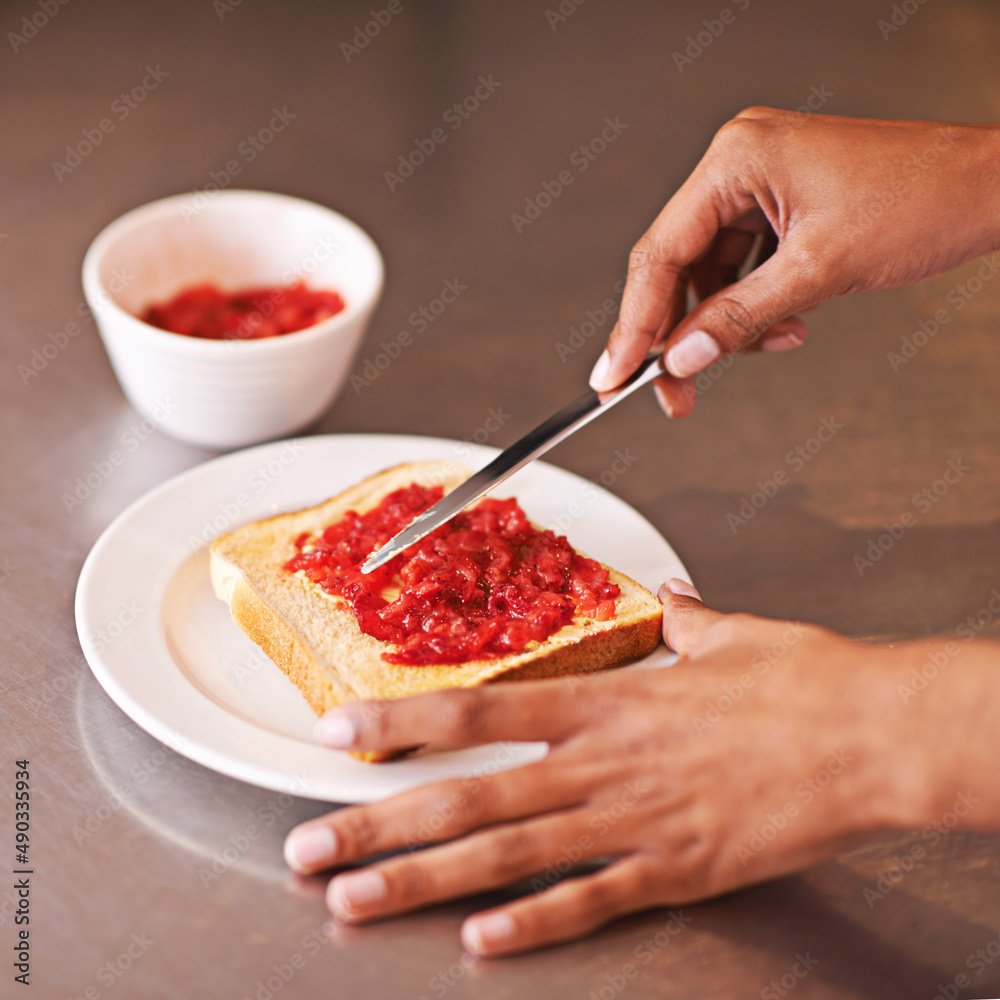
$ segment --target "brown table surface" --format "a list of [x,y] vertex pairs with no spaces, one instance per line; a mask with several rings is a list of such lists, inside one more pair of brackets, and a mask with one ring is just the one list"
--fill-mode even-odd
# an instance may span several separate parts
[[[73,625],[74,585],[88,549],[118,511],[166,478],[211,456],[155,433],[81,506],[67,512],[61,496],[140,419],[121,395],[92,325],[66,343],[36,376],[19,370],[78,314],[80,258],[97,230],[127,209],[160,196],[204,186],[233,158],[242,165],[236,184],[303,195],[347,212],[371,232],[386,256],[388,284],[354,371],[452,278],[468,290],[363,392],[346,389],[316,432],[409,432],[462,439],[484,426],[492,407],[510,415],[488,443],[505,444],[580,391],[609,323],[563,358],[557,349],[622,278],[629,249],[725,119],[749,103],[796,107],[822,94],[823,111],[868,116],[1000,120],[1000,11],[994,1],[813,4],[731,0],[732,22],[680,71],[676,61],[724,3],[603,2],[409,3],[349,62],[341,48],[383,3],[199,2],[38,4],[2,3],[3,57],[0,248],[2,290],[0,588],[4,799],[13,791],[13,759],[33,761],[32,997],[269,997],[295,954],[305,961],[277,995],[291,997],[748,997],[784,995],[797,955],[817,962],[795,988],[796,998],[994,996],[999,992],[1000,836],[955,832],[935,843],[919,831],[895,833],[805,873],[684,910],[693,919],[664,946],[665,910],[624,919],[588,939],[515,960],[463,964],[456,929],[482,898],[339,934],[322,947],[305,941],[326,919],[320,895],[291,885],[279,853],[284,830],[325,807],[300,799],[220,877],[204,885],[199,873],[276,795],[221,776],[164,749],[114,706],[87,669]],[[855,636],[916,636],[952,630],[1000,585],[1000,478],[995,425],[1000,384],[1000,280],[955,306],[978,262],[916,288],[836,300],[812,315],[809,345],[786,355],[743,359],[703,393],[694,419],[669,424],[644,392],[552,453],[552,461],[594,479],[626,448],[636,459],[612,488],[664,532],[713,606],[821,622]],[[393,192],[384,176],[483,76],[500,86]],[[168,74],[70,174],[57,178],[54,165],[150,67]],[[887,522],[911,511],[917,525],[862,578],[852,561]],[[887,356],[941,307],[950,322],[895,373]],[[565,168],[574,182],[519,234],[510,218]],[[726,518],[780,469],[791,481],[735,533]],[[627,126],[584,173],[569,158],[603,130],[606,117]],[[916,844],[927,856],[879,900],[864,893]],[[250,163],[239,144],[266,125],[277,107],[295,117]],[[938,480],[953,459],[970,470],[924,513],[912,497]],[[11,889],[2,887],[3,996],[13,996]],[[843,428],[795,472],[785,456],[814,436],[824,419]],[[651,940],[650,958],[630,981],[620,971]],[[139,768],[152,774],[120,800],[114,791]],[[13,809],[4,806],[2,843],[12,846]],[[955,992],[955,977],[965,971],[973,986]]]

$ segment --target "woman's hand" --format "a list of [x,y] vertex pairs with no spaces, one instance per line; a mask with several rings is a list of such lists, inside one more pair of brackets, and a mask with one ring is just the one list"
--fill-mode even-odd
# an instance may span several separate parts
[[[1000,247],[1000,126],[911,121],[885,121],[802,114],[758,107],[747,109],[720,129],[704,157],[633,249],[619,319],[590,380],[595,390],[611,390],[635,370],[654,344],[666,343],[668,373],[655,384],[661,403],[670,416],[687,416],[695,405],[695,386],[691,377],[721,357],[753,349],[782,350],[799,345],[805,337],[805,325],[796,314],[841,293],[909,285]],[[689,285],[701,303],[685,315]],[[737,272],[746,264],[759,264],[740,281]]]
[[[326,894],[331,912],[346,922],[362,922],[531,878],[536,893],[467,919],[461,932],[466,949],[481,956],[512,953],[579,936],[622,914],[659,905],[680,905],[810,865],[833,854],[855,835],[934,816],[925,749],[927,699],[906,707],[897,694],[915,654],[853,642],[818,627],[711,611],[697,600],[690,585],[676,581],[662,589],[665,640],[682,658],[670,669],[615,671],[583,678],[505,684],[435,693],[392,702],[350,704],[327,713],[316,730],[326,744],[354,750],[418,745],[444,750],[500,740],[548,740],[552,747],[545,760],[485,777],[449,780],[407,791],[377,803],[347,807],[294,829],[286,842],[286,860],[304,874],[353,864],[377,853],[444,842],[334,877]],[[611,857],[614,862],[595,872],[559,880],[558,875],[574,863]]]

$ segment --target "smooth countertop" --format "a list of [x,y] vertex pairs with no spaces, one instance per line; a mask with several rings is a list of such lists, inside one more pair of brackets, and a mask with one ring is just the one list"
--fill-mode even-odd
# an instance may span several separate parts
[[[355,36],[384,4],[186,0],[139,3],[2,4],[0,268],[4,304],[0,337],[0,741],[7,750],[0,827],[11,844],[13,760],[32,759],[32,997],[257,998],[760,997],[871,998],[1000,996],[1000,835],[914,831],[889,834],[815,869],[682,911],[654,911],[620,921],[587,939],[514,960],[473,963],[462,957],[457,928],[480,898],[329,936],[318,887],[292,881],[279,855],[283,832],[324,807],[251,787],[191,763],[146,735],[110,701],[88,670],[73,627],[73,588],[87,551],[117,512],[163,480],[212,456],[144,429],[119,390],[92,325],[66,332],[81,316],[80,260],[93,235],[123,211],[160,196],[217,184],[279,190],[315,199],[353,216],[383,248],[389,279],[354,372],[403,330],[413,334],[404,358],[344,391],[315,432],[407,432],[506,444],[579,393],[612,321],[602,305],[617,296],[629,249],[724,121],[746,104],[818,107],[831,113],[976,121],[1000,120],[1000,11],[991,0],[922,3],[886,32],[893,5],[849,0],[835,4],[734,0],[730,22],[711,32],[724,2],[403,2],[363,47]],[[551,461],[592,479],[613,466],[618,450],[635,457],[611,488],[653,522],[682,556],[707,601],[717,607],[820,622],[855,636],[906,637],[953,631],[1000,590],[1000,470],[996,429],[1000,384],[1000,281],[974,281],[979,262],[918,287],[833,301],[812,313],[809,343],[788,355],[744,358],[706,385],[693,418],[671,425],[644,391],[552,452]],[[69,510],[62,497],[128,434],[140,443],[84,503]],[[863,576],[853,561],[885,525],[911,510],[917,524]],[[790,478],[744,525],[728,518],[781,470]],[[232,864],[217,859],[262,814],[275,819]],[[924,509],[913,503],[953,463],[969,470]],[[9,888],[0,888],[0,943],[9,959],[13,938]],[[450,281],[462,294],[430,322],[419,315]],[[939,308],[951,319],[933,337],[916,335]],[[896,371],[888,355],[924,339]],[[820,448],[812,442],[826,420],[838,428]],[[104,137],[83,156],[81,141],[97,127]],[[413,148],[434,147],[403,177]],[[5,959],[1,994],[16,996]]]

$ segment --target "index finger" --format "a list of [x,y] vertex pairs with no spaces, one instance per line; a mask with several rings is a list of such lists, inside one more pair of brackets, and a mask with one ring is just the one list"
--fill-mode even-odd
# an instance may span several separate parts
[[388,750],[420,745],[435,749],[451,749],[493,742],[498,740],[562,742],[578,732],[589,714],[588,701],[581,692],[593,682],[585,677],[568,677],[550,680],[514,682],[433,692],[395,700],[351,702],[327,711],[316,725],[316,740],[329,747],[350,750]]
[[597,391],[608,391],[620,385],[639,365],[668,325],[672,304],[687,267],[707,249],[718,231],[757,204],[749,195],[721,189],[706,163],[707,155],[669,201],[631,252],[619,319],[612,330],[607,347],[592,375],[591,386]]

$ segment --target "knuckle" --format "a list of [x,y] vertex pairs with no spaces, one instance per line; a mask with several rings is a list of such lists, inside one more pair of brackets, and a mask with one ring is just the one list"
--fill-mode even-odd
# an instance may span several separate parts
[[766,620],[746,612],[736,612],[727,616],[728,620],[733,631],[737,634],[742,631],[748,631],[762,624]]
[[712,869],[716,854],[713,846],[717,841],[714,831],[710,831],[710,824],[706,821],[700,831],[693,834],[686,842],[679,846],[677,854],[678,869],[699,882],[702,882],[707,872]]
[[769,623],[765,620],[744,612],[738,612],[725,615],[712,625],[706,635],[710,639],[712,646],[738,643],[742,641],[759,640],[767,634]]
[[591,878],[582,880],[580,887],[580,909],[584,912],[592,915],[611,914],[619,904],[623,894],[623,886],[617,881],[612,881],[608,878]]
[[414,859],[384,868],[382,872],[387,884],[389,897],[395,903],[402,905],[421,902],[429,898],[431,893],[431,878],[422,860]]
[[483,823],[490,815],[489,793],[484,790],[484,784],[480,782],[478,786],[466,787],[456,784],[448,786],[426,804],[422,818],[422,827],[430,831],[438,838],[446,838],[477,827]]
[[718,846],[722,835],[715,824],[705,824],[699,831],[691,833],[686,839],[674,846],[671,862],[671,895],[678,901],[685,901],[704,895],[720,883],[720,853]]
[[741,110],[735,117],[738,119],[753,119],[776,116],[780,116],[784,113],[781,109],[777,109],[766,105],[752,105]]
[[378,842],[379,835],[378,828],[368,809],[362,807],[355,809],[346,809],[341,811],[337,818],[337,833],[346,843],[347,849],[352,856],[362,857],[372,853]]
[[443,732],[464,739],[475,739],[484,732],[486,719],[486,705],[487,697],[484,691],[477,688],[442,692],[440,697],[439,716],[439,723]]
[[642,275],[647,273],[652,269],[653,259],[653,249],[648,237],[642,237],[632,248],[629,254],[629,261],[628,270],[631,275]]
[[536,863],[537,849],[533,837],[518,826],[495,831],[485,841],[483,855],[485,868],[498,883],[515,880],[521,877]]
[[854,247],[846,243],[829,242],[819,253],[812,244],[813,240],[803,241],[790,241],[786,250],[790,269],[798,276],[797,293],[807,301],[787,302],[786,315],[812,305],[831,295],[850,291],[856,274]]
[[719,316],[724,320],[727,328],[725,332],[729,342],[727,346],[730,351],[737,351],[746,346],[764,330],[769,328],[772,324],[767,318],[757,318],[741,300],[728,294],[721,297],[718,303]]
[[[737,116],[724,123],[717,131],[710,145],[710,149],[714,152],[741,149],[754,142],[760,131],[759,123],[756,118]],[[747,116],[752,109],[747,109],[742,114]]]
[[365,743],[381,747],[385,746],[391,738],[392,718],[392,702],[384,701],[378,701],[364,702],[354,708],[354,716],[359,725],[360,734]]
[[629,275],[632,280],[647,280],[667,274],[677,273],[682,269],[665,252],[663,248],[659,246],[653,236],[647,232],[632,248],[629,255]]
[[497,814],[498,798],[496,790],[496,783],[488,777],[479,778],[467,788],[462,788],[461,795],[459,818],[464,828],[470,828],[478,826],[487,821]]

